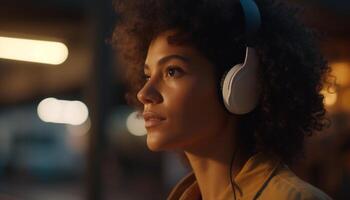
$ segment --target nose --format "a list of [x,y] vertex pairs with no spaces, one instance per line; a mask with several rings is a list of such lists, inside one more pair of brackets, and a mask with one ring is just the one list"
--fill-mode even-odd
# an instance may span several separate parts
[[138,91],[137,95],[137,99],[143,104],[157,104],[161,102],[163,98],[158,89],[152,84],[153,83],[149,81]]

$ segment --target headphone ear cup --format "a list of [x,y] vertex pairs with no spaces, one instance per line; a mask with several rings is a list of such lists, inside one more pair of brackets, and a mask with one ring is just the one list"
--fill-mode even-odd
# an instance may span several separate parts
[[[240,67],[241,69],[242,64],[236,64],[236,65],[225,72],[224,73],[222,77],[220,82],[221,90],[222,92],[223,90],[223,88],[226,80],[226,84],[228,83],[232,76],[233,75],[239,70]],[[228,87],[228,85],[225,86]]]
[[222,84],[221,82],[222,88],[222,94],[225,106],[231,113],[235,113],[231,105],[230,101],[232,93],[232,84],[235,79],[236,74],[242,69],[243,64],[237,64],[225,73],[222,79]]
[[246,54],[246,59],[244,64],[240,64],[236,65],[225,75],[222,87],[222,92],[224,103],[226,107],[231,113],[238,114],[245,114],[251,112],[255,108],[259,98],[260,93],[257,78],[258,58],[254,49],[247,47]]

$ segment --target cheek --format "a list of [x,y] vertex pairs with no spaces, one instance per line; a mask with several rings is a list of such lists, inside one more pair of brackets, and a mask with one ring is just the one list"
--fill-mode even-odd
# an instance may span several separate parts
[[192,80],[190,81],[172,88],[171,92],[166,95],[165,100],[167,111],[170,117],[172,129],[184,133],[182,134],[191,135],[201,133],[200,135],[206,134],[203,132],[211,133],[215,132],[219,125],[223,120],[223,110],[219,100],[214,82],[203,80]]

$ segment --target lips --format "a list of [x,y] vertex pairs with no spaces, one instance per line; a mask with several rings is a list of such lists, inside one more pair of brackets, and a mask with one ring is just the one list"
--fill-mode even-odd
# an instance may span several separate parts
[[147,128],[156,126],[161,124],[165,119],[166,118],[161,115],[155,112],[151,111],[146,111],[144,112],[143,113],[143,117],[145,121],[145,127]]

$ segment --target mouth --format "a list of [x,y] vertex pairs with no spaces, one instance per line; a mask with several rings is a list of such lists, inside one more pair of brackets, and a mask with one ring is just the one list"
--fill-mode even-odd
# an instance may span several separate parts
[[145,120],[145,127],[148,128],[154,127],[159,125],[165,120],[163,119],[148,119],[150,120]]
[[164,117],[157,113],[149,111],[145,112],[144,111],[143,115],[145,122],[145,127],[148,128],[154,127],[159,125],[165,121],[165,117]]

